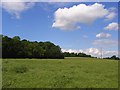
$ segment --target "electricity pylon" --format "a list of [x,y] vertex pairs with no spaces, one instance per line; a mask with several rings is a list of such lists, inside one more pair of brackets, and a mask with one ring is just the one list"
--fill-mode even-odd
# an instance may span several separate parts
[[103,58],[103,54],[102,47],[101,48],[101,60]]

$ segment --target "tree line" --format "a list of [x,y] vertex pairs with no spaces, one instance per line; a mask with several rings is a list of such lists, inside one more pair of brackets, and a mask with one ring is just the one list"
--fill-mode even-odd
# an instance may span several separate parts
[[[58,59],[56,58],[60,59],[64,59],[64,57],[85,57],[96,58],[98,57],[94,57],[90,55],[88,55],[84,53],[76,53],[62,52],[60,46],[54,44],[48,41],[46,42],[29,41],[25,39],[21,40],[19,36],[14,36],[13,38],[7,37],[9,36],[0,35],[0,42],[1,44],[2,42],[2,47],[0,43],[0,50],[2,49],[2,58],[45,58]],[[103,59],[111,59],[118,60],[119,58],[120,57],[116,57],[114,54],[112,57],[107,57]]]
[[2,34],[2,57],[5,58],[50,58],[54,59],[56,58],[63,59],[64,57],[63,53],[61,52],[61,48],[57,45],[55,45],[52,43],[48,41],[46,42],[38,42],[36,41],[32,42],[25,39],[21,40],[19,36],[15,36],[12,38],[11,38],[7,36],[3,36]]
[[112,55],[114,56],[103,58],[106,59],[116,60],[120,60],[120,58],[115,55]]
[[72,52],[74,53],[65,52],[63,53],[65,57],[93,57],[90,55],[88,55],[84,53],[76,53]]
[[93,56],[82,53],[72,53],[66,52],[62,53],[61,49],[58,45],[54,45],[54,44],[48,41],[46,42],[38,42],[36,41],[32,42],[25,39],[21,40],[19,36],[15,36],[12,38],[11,38],[7,36],[1,35],[2,39],[2,58],[49,58],[53,59],[57,58],[60,59],[64,59],[64,57],[91,57]]

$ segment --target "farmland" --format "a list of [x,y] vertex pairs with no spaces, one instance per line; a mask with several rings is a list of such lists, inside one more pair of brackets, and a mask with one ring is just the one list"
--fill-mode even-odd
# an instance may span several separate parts
[[2,83],[4,88],[117,88],[118,86],[118,61],[116,60],[104,60],[93,58],[75,58],[69,57],[71,58],[59,59],[3,59],[2,65],[3,75],[3,83]]

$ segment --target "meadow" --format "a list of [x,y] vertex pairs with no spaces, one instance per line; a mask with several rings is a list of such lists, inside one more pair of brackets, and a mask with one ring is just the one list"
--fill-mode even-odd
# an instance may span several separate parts
[[116,60],[110,60],[91,58],[75,58],[69,57],[71,58],[59,59],[3,59],[2,62],[2,69],[3,73],[2,74],[2,80],[3,88],[117,88],[118,86],[118,61]]

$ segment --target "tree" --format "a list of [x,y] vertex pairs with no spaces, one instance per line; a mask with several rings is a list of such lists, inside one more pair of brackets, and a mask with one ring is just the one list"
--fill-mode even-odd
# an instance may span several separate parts
[[10,38],[6,36],[2,36],[3,41],[2,46],[3,44],[2,48],[3,58],[64,58],[63,53],[62,55],[61,48],[58,46],[57,46],[50,42],[36,42],[38,41],[31,42],[24,39],[22,41],[19,36],[16,36],[12,38]]
[[15,36],[11,39],[15,40],[20,41],[20,37],[19,36]]
[[110,58],[116,60],[119,60],[118,56],[117,58],[116,55],[114,55]]
[[71,52],[73,53],[65,52],[62,54],[66,57],[93,57],[90,55],[88,55],[84,53],[75,53]]
[[12,39],[6,36],[3,36],[2,39],[2,56],[3,58],[6,57],[10,58],[12,55],[12,51],[11,53],[12,49]]

